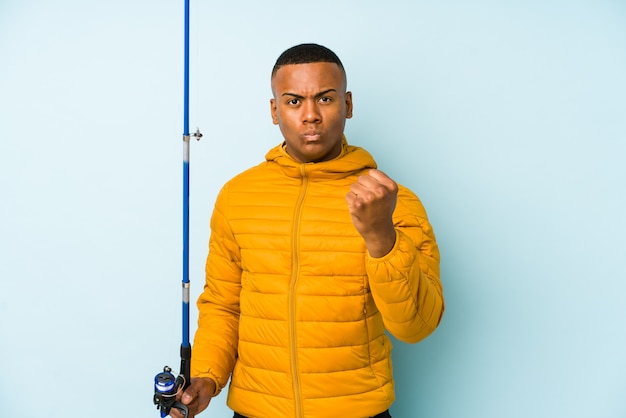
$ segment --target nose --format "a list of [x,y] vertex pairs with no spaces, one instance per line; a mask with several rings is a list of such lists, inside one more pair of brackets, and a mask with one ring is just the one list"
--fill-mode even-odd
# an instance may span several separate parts
[[302,110],[303,112],[302,117],[304,123],[319,123],[321,120],[321,115],[316,100],[306,100],[303,104]]

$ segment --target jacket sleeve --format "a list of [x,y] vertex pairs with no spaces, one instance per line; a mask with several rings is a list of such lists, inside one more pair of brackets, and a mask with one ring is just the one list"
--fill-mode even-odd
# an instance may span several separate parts
[[209,252],[206,263],[206,280],[204,289],[197,302],[199,313],[198,326],[195,336],[191,364],[191,377],[208,377],[216,382],[216,395],[227,383],[235,363],[238,343],[239,301],[241,285],[241,273],[240,252],[225,215],[226,203],[228,196],[227,186],[225,186],[217,198],[211,221],[211,235],[209,243]]
[[440,256],[434,233],[421,202],[414,194],[404,187],[400,187],[396,209],[394,213],[394,223],[396,231],[396,241],[392,250],[383,257],[375,258],[367,255],[366,268],[372,294],[377,307],[381,313],[386,329],[399,340],[409,343],[415,343],[425,338],[433,332],[440,323],[444,310],[444,302],[442,285],[440,281]]

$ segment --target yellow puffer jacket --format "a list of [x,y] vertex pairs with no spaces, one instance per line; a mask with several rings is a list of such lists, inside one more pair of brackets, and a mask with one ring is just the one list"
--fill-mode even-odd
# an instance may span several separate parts
[[363,240],[352,224],[345,197],[356,177],[377,166],[370,154],[360,148],[348,145],[344,137],[343,150],[338,158],[327,162],[304,164],[296,163],[280,145],[268,152],[265,162],[238,175],[224,186],[217,199],[211,222],[212,230],[207,261],[205,288],[198,301],[200,315],[192,354],[192,376],[214,378],[220,391],[232,375],[228,398],[228,407],[248,417],[364,418],[372,416],[387,409],[394,400],[390,341],[385,334],[385,328],[401,341],[416,342],[428,336],[438,325],[444,310],[442,289],[439,279],[439,255],[434,235],[420,201],[413,193],[401,186],[394,215],[397,237],[395,247],[385,257],[373,259],[368,254]]

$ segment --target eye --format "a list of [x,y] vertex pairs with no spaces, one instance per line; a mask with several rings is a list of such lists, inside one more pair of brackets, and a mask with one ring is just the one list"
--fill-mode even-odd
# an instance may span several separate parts
[[322,103],[328,103],[332,102],[332,98],[327,96],[324,96],[319,99],[319,101]]
[[288,106],[289,105],[293,105],[292,106],[298,105],[300,101],[296,98],[293,98],[287,101]]

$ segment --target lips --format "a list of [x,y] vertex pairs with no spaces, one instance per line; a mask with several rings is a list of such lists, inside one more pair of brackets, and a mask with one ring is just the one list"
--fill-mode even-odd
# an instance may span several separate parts
[[312,132],[307,132],[302,135],[302,137],[305,141],[310,142],[312,142],[319,141],[321,137],[321,133],[317,131],[310,131]]

